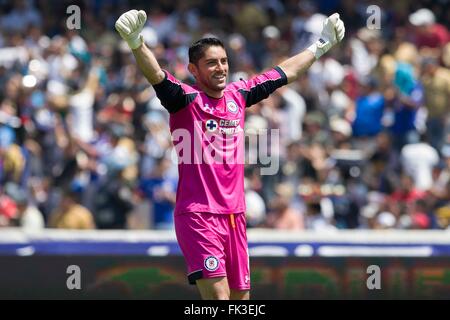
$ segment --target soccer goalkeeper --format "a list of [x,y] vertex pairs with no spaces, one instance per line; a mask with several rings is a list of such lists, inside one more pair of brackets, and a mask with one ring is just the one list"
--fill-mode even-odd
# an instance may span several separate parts
[[170,114],[170,128],[174,145],[179,144],[179,132],[188,132],[192,140],[189,146],[199,143],[201,152],[211,148],[211,142],[215,140],[214,152],[199,155],[199,150],[183,150],[183,155],[179,154],[179,182],[177,192],[175,212],[175,229],[178,242],[188,266],[188,279],[191,284],[196,284],[203,299],[250,299],[250,276],[245,213],[244,180],[244,162],[226,162],[216,160],[226,158],[230,145],[224,142],[232,140],[232,154],[244,151],[244,125],[245,109],[266,98],[278,88],[294,81],[325,53],[344,38],[345,28],[337,13],[333,14],[324,21],[321,38],[304,51],[284,61],[274,68],[247,81],[243,80],[227,84],[229,66],[224,44],[218,38],[203,38],[193,43],[189,49],[189,70],[196,80],[196,86],[182,83],[166,70],[162,70],[150,49],[144,44],[141,32],[146,21],[145,11],[131,10],[121,15],[115,25],[118,32],[131,48],[139,67],[154,89],[162,104]]

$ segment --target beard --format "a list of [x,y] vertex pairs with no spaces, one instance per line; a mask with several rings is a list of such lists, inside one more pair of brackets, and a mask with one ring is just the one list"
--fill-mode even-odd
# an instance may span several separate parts
[[209,79],[208,86],[211,90],[222,90],[226,87],[227,83],[227,75],[225,75],[223,79],[219,79],[212,77]]
[[225,76],[225,78],[221,80],[214,78],[215,77],[204,78],[199,81],[198,82],[204,87],[212,91],[221,91],[226,88],[227,82],[227,76]]

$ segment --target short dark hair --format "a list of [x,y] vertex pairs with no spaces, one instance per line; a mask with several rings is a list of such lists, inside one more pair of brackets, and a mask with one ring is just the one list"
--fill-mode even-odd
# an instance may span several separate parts
[[195,64],[203,57],[205,50],[212,46],[219,46],[225,49],[225,47],[223,43],[220,39],[212,37],[207,37],[209,38],[203,38],[193,43],[192,44],[189,49],[189,62]]

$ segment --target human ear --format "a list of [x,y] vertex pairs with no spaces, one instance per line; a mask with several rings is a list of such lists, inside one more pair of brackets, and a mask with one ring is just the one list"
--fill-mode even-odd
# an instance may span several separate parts
[[188,71],[195,77],[193,78],[197,78],[198,70],[197,71],[197,66],[195,64],[191,63],[189,63],[188,66]]

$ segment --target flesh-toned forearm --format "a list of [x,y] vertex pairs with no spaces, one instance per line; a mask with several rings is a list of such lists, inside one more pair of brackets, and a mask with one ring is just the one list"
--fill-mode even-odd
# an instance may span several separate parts
[[279,66],[285,73],[288,79],[288,84],[294,81],[312,65],[316,60],[314,55],[310,50],[306,50],[282,62]]
[[149,82],[153,85],[159,83],[163,81],[165,77],[165,75],[158,63],[154,55],[148,47],[143,43],[142,45],[132,51],[135,57],[137,63],[141,71]]

